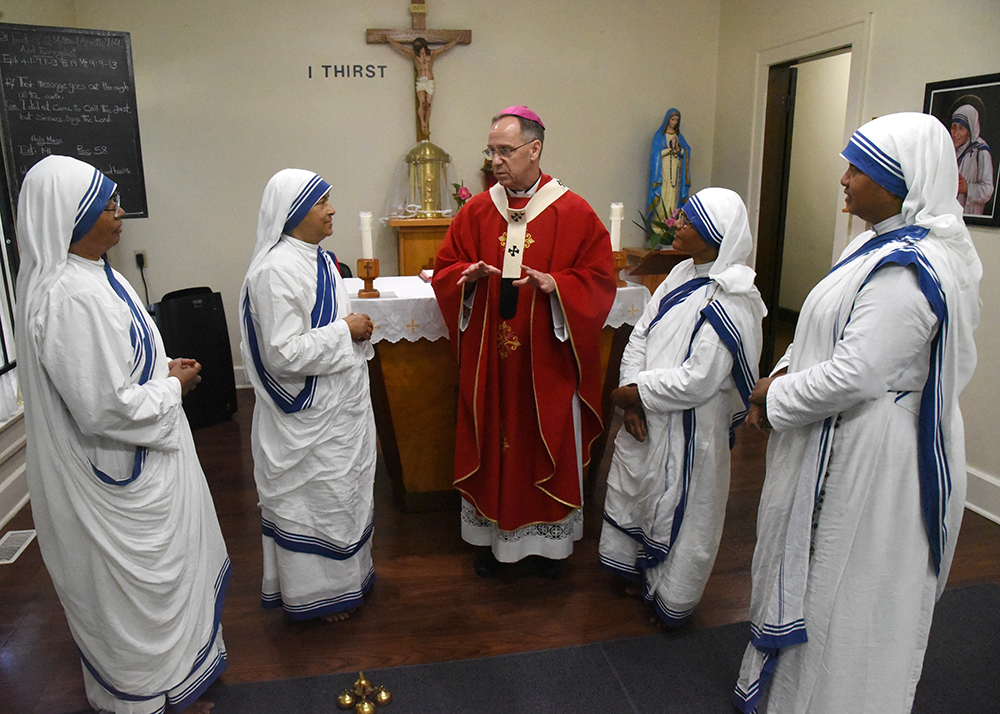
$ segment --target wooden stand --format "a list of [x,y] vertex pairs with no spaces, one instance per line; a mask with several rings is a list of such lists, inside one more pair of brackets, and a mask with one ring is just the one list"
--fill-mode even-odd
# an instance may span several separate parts
[[357,260],[357,267],[358,277],[364,280],[364,287],[358,291],[358,298],[377,298],[380,294],[378,290],[373,287],[374,279],[380,276],[378,259],[363,259]]
[[638,279],[640,283],[646,286],[652,294],[674,266],[689,257],[671,248],[653,250],[626,248],[622,251],[626,256],[630,265],[627,271],[628,275]]
[[620,251],[613,251],[614,266],[616,279],[616,287],[625,287],[629,284],[621,277],[621,272],[627,265],[627,256],[624,251],[618,250]]
[[398,231],[398,274],[402,276],[409,275],[417,275],[425,268],[433,268],[434,260],[452,220],[449,216],[442,218],[418,219],[390,219],[389,225]]

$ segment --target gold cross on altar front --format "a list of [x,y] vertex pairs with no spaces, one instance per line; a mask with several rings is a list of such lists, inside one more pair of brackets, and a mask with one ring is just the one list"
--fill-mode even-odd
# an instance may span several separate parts
[[634,304],[633,303],[628,311],[631,317],[634,319],[637,312],[640,312],[639,308]]
[[411,330],[411,334],[415,334],[415,329],[421,325],[419,323],[415,323],[415,319],[411,318],[411,322],[403,326]]
[[[471,44],[471,30],[426,30],[427,3],[409,3],[409,9],[411,16],[411,29],[367,29],[365,41],[369,44],[388,44],[397,51],[410,57],[414,63],[415,77],[416,121],[417,137],[418,141],[428,140],[430,135],[429,123],[432,102],[435,91],[433,71],[434,59],[458,44]],[[407,42],[412,48],[412,52],[402,46]],[[434,49],[429,48],[432,44],[441,46]]]

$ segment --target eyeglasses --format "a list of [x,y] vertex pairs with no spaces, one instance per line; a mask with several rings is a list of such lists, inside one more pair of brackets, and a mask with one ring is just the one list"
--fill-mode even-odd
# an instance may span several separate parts
[[516,151],[525,146],[532,143],[535,140],[531,140],[516,147],[499,147],[495,149],[491,147],[487,147],[483,152],[487,159],[492,160],[496,154],[502,159],[509,159]]
[[121,206],[120,192],[114,192],[110,197],[106,206],[103,210],[106,211],[112,211],[116,212]]
[[680,211],[675,219],[675,228],[678,229],[682,228],[691,222],[683,211]]

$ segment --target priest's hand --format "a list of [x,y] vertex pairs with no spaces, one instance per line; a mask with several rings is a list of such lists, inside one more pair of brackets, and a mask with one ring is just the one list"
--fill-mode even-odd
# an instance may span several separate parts
[[624,409],[623,425],[627,432],[640,443],[645,442],[648,434],[647,425],[644,410],[640,403],[637,403]]
[[183,358],[168,361],[168,377],[175,377],[180,382],[182,391],[182,397],[187,395],[202,379],[199,373],[203,367],[196,360],[192,359]]
[[493,275],[501,276],[501,271],[497,268],[483,261],[471,264],[463,271],[457,283],[459,285],[467,283],[473,283],[483,278]]
[[348,325],[351,335],[353,341],[364,341],[370,339],[373,331],[373,323],[367,314],[353,312],[343,319]]
[[641,408],[641,399],[637,385],[633,383],[626,386],[619,387],[613,390],[611,394],[611,398],[615,406],[624,409],[638,404]]
[[513,282],[513,285],[519,287],[525,285],[533,286],[547,294],[551,293],[555,290],[556,284],[551,275],[533,269],[522,264],[523,277]]

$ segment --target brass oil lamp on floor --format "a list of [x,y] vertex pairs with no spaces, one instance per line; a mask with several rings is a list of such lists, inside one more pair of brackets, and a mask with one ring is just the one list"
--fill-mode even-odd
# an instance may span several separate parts
[[378,707],[386,706],[392,702],[392,695],[382,686],[376,687],[364,676],[363,672],[359,672],[358,678],[352,687],[343,691],[337,699],[337,706],[341,709],[354,709],[357,714],[375,714]]

